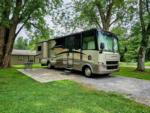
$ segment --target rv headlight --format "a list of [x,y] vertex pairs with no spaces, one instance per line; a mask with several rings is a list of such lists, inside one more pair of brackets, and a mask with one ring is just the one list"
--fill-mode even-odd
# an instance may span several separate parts
[[102,62],[98,62],[98,64],[104,67],[106,67],[106,65]]

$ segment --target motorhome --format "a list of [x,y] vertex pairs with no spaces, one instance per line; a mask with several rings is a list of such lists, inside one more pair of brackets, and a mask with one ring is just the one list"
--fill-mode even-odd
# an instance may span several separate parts
[[42,55],[41,56],[41,65],[47,65],[49,69],[53,67],[58,68],[62,68],[72,70],[78,70],[83,72],[85,76],[89,77],[93,75],[94,74],[109,74],[115,71],[119,70],[119,62],[120,58],[118,44],[118,40],[117,36],[113,34],[113,33],[98,29],[91,29],[89,30],[72,34],[66,36],[58,37],[45,41],[39,43],[37,47],[37,52]]

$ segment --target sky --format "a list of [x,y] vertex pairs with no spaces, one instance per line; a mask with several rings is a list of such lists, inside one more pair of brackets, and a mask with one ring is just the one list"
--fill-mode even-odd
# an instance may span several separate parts
[[[52,23],[51,18],[48,14],[45,18],[47,25],[48,23],[49,28],[55,29],[54,30],[54,35],[57,36],[58,35],[57,32],[58,32],[57,29],[59,29],[59,31],[66,32],[64,31],[65,29],[59,26],[54,26],[53,21]],[[26,31],[27,30],[23,28],[20,32],[17,37],[21,37],[21,36],[25,38],[29,38],[27,34],[30,32]],[[67,4],[71,2],[71,0],[63,0],[65,5],[66,4]],[[17,28],[17,31],[19,29],[21,25],[20,24]],[[60,33],[59,35],[61,35]]]

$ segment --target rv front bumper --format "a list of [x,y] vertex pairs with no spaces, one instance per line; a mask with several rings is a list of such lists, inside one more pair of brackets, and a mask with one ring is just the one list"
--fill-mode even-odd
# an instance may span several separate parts
[[113,72],[119,71],[119,65],[114,64],[116,65],[107,65],[103,63],[99,63],[97,67],[96,65],[97,68],[93,69],[93,73],[96,74],[109,74]]

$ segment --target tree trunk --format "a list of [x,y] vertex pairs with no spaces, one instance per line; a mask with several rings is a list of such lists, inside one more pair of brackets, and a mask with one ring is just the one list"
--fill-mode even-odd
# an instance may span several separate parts
[[101,24],[103,25],[103,29],[106,31],[109,31],[110,26],[109,25],[111,24],[106,21],[105,21]]
[[148,24],[147,30],[146,27],[146,23],[144,21],[144,15],[143,17],[144,13],[143,9],[144,11],[144,5],[143,7],[144,3],[143,5],[143,0],[139,0],[139,15],[141,27],[141,32],[142,38],[139,51],[138,56],[137,70],[140,71],[145,71],[145,60],[146,48],[148,47],[149,35],[149,26],[150,24]]
[[141,46],[139,50],[138,56],[137,69],[139,71],[145,71],[145,63],[144,65],[145,61],[145,57],[146,51],[145,47],[143,47]]
[[4,52],[4,42],[5,32],[5,28],[1,26],[0,27],[0,67],[2,65],[4,53],[3,50]]
[[0,44],[2,44],[0,47],[0,59],[1,57],[0,62],[0,66],[1,68],[5,68],[10,67],[11,53],[12,53],[13,45],[15,38],[15,33],[17,25],[16,23],[14,26],[13,24],[11,28],[10,26],[10,29],[6,31],[6,29],[2,29],[0,30],[2,34],[0,34]]
[[111,23],[110,23],[112,15],[112,8],[114,4],[114,1],[113,1],[107,5],[106,9],[104,11],[104,8],[100,1],[98,0],[96,0],[95,3],[98,9],[99,15],[101,19],[102,27],[105,31],[109,31]]

